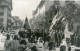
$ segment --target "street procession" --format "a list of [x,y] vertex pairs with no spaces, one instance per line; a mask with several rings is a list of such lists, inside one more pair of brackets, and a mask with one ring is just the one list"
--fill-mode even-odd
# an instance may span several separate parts
[[80,51],[80,1],[78,0],[0,0],[0,51]]

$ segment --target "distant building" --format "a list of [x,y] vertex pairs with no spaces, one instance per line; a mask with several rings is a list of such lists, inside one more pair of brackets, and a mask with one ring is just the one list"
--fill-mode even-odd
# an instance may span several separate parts
[[10,27],[12,27],[12,29],[18,29],[22,27],[23,23],[21,20],[21,18],[20,20],[18,16],[12,16],[11,19],[12,17],[11,22],[14,24]]
[[6,29],[8,26],[8,22],[10,22],[11,13],[12,7],[12,0],[0,0],[0,27],[2,27],[2,26]]

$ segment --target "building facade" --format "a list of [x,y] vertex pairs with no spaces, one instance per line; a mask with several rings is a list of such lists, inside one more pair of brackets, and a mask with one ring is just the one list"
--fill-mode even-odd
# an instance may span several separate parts
[[0,0],[0,27],[3,26],[5,30],[8,26],[8,22],[10,22],[9,19],[10,21],[12,7],[12,0]]

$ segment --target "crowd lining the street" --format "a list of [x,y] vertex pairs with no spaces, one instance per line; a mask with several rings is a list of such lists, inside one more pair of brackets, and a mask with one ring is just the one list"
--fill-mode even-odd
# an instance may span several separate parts
[[[8,33],[10,32],[6,33],[6,39],[4,43],[4,50],[7,51],[50,51],[54,50],[53,46],[54,48],[54,43],[49,41],[50,40],[50,36],[46,35],[46,37],[44,41],[42,36],[41,38],[41,34],[40,36],[37,31],[35,34],[34,32],[30,32],[30,33],[26,31],[21,31],[21,30],[17,33],[19,34],[14,34],[12,37],[11,34]],[[3,34],[3,32],[0,33]]]
[[[15,32],[15,35],[14,33],[12,37],[10,33],[9,35],[9,31],[6,35],[6,39],[4,43],[4,51],[56,51],[56,49],[55,42],[54,42],[50,40],[51,38],[48,33],[45,33],[45,34],[44,38],[39,31],[38,33],[38,29],[36,32],[30,32],[26,30],[20,30],[17,35]],[[66,46],[63,45],[59,47],[60,49],[60,51],[66,51]],[[71,51],[71,47],[70,46],[67,50],[67,51]],[[4,34],[3,30],[1,33],[2,34]],[[40,34],[39,35],[39,33],[40,33]]]

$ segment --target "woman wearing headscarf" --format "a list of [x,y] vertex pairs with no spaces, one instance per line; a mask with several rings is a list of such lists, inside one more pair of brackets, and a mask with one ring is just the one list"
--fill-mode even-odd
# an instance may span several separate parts
[[11,42],[11,51],[18,51],[19,45],[18,36],[16,34]]
[[5,40],[5,44],[4,45],[5,51],[11,51],[10,48],[11,46],[10,35],[7,35],[7,39]]
[[37,47],[39,51],[44,51],[43,41],[42,38],[39,38],[39,42],[37,42]]

